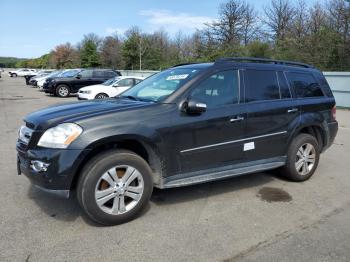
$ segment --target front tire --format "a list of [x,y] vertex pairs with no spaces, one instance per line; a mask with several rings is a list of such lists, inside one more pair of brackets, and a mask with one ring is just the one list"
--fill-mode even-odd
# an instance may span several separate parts
[[17,75],[18,74],[15,73],[11,74],[11,77],[17,77]]
[[110,97],[106,94],[104,93],[98,93],[95,97],[95,99],[102,99]]
[[68,97],[70,93],[70,89],[67,85],[61,84],[62,85],[58,85],[56,88],[56,92],[55,92],[57,96],[62,97]]
[[135,153],[125,150],[111,150],[98,155],[88,162],[88,163],[83,169],[78,183],[77,192],[77,197],[80,204],[83,209],[90,218],[96,222],[105,225],[115,225],[127,222],[137,217],[149,202],[153,189],[152,172],[146,161]]
[[300,134],[292,141],[288,150],[287,159],[287,163],[282,169],[282,175],[288,179],[292,181],[299,182],[307,180],[313,175],[318,165],[320,153],[319,145],[315,137],[308,134]]

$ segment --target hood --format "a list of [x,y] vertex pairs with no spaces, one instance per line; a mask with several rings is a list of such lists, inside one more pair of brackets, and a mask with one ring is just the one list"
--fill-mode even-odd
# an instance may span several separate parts
[[79,90],[85,91],[101,87],[105,87],[107,86],[100,84],[96,84],[98,85],[92,85],[81,88]]
[[145,102],[119,98],[117,99],[113,98],[111,99],[95,100],[83,101],[60,104],[55,106],[51,106],[38,111],[33,112],[25,117],[24,120],[30,128],[38,130],[43,130],[57,125],[61,123],[68,122],[75,122],[89,118],[94,117],[101,115],[108,114],[131,109],[143,108],[148,107],[155,103],[149,102]]

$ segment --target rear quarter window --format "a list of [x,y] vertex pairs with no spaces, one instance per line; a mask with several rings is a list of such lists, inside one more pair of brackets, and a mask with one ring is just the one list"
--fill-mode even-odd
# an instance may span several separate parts
[[287,72],[286,74],[291,86],[292,86],[295,92],[296,96],[296,97],[300,98],[313,97],[323,97],[324,95],[320,86],[320,85],[316,79],[312,74],[295,72]]

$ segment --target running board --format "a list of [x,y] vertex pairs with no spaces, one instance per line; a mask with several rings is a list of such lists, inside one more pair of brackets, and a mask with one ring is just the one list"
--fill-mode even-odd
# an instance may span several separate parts
[[[161,188],[170,188],[186,186],[217,180],[219,180],[241,175],[274,169],[285,165],[286,157],[278,157],[278,161],[268,162],[265,160],[262,162],[261,160],[257,161],[253,161],[249,163],[245,163],[245,166],[240,165],[240,167],[233,168],[214,172],[210,172],[210,170],[203,170],[199,172],[193,172],[186,174],[179,174],[172,177],[167,178],[163,178],[163,183],[154,186]],[[192,177],[188,175],[193,174]]]

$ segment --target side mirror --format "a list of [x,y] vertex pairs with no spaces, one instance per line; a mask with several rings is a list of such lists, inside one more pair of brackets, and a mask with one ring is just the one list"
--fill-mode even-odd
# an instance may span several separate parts
[[207,108],[207,105],[204,103],[193,100],[189,100],[189,101],[184,102],[183,107],[183,111],[184,111],[188,114],[200,114],[205,112]]
[[118,87],[120,86],[116,83],[116,84],[111,85],[114,87]]
[[77,79],[81,79],[82,75],[81,74],[77,74],[76,77]]

